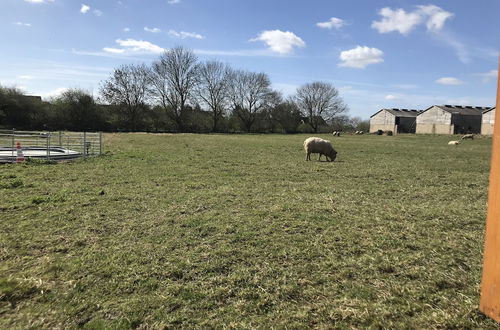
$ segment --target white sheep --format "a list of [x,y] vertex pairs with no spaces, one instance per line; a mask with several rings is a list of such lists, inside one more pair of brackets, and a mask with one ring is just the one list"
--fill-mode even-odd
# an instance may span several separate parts
[[334,136],[340,136],[340,131],[335,131],[331,134]]
[[310,160],[310,153],[319,153],[319,161],[324,154],[328,161],[334,161],[336,157],[337,153],[331,145],[330,141],[326,140],[316,137],[309,137],[304,142],[304,149],[306,153],[306,161]]
[[467,135],[463,135],[461,139],[463,140],[468,139],[474,139],[474,134],[465,134]]
[[461,142],[457,141],[450,141],[449,140],[448,145],[457,145]]

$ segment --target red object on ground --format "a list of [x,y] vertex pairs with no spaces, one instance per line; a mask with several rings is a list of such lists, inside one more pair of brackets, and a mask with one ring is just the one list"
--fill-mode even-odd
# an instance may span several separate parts
[[16,163],[21,163],[25,162],[25,158],[22,151],[21,143],[19,142],[18,141],[16,146],[17,152]]

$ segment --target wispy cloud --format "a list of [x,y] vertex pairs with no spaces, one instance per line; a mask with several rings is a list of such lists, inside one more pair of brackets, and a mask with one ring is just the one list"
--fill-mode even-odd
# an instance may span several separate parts
[[29,23],[19,22],[20,21],[13,23],[18,26],[27,27],[31,27],[33,26]]
[[391,86],[393,86],[393,87],[401,89],[415,89],[419,87],[415,84],[395,84]]
[[224,56],[233,57],[231,56],[240,57],[279,57],[283,56],[267,49],[257,50],[215,50],[197,49],[193,49],[194,53],[198,55],[217,56]]
[[146,26],[145,28],[144,26],[144,31],[154,33],[160,33],[161,31],[161,29],[154,27],[155,28],[150,28]]
[[130,32],[130,28],[126,27],[123,29],[123,32]]
[[165,51],[165,49],[159,46],[148,41],[132,39],[117,39],[115,42],[122,48],[104,47],[103,50],[104,52],[114,54],[130,54],[134,55],[139,54],[157,54],[161,53]]
[[485,73],[482,73],[476,74],[481,77],[483,82],[485,83],[489,82],[498,78],[498,70],[491,70]]
[[345,21],[342,19],[334,17],[331,17],[330,20],[329,20],[325,22],[320,22],[316,23],[316,26],[321,27],[319,28],[332,29],[333,28],[338,29],[342,28],[345,24]]
[[183,39],[189,38],[200,39],[205,39],[205,36],[202,35],[197,33],[192,32],[188,32],[182,31],[178,32],[174,30],[170,29],[168,32],[169,35],[175,37]]
[[52,2],[54,2],[54,0],[23,0],[26,2],[36,4],[42,4]]
[[93,11],[94,15],[99,17],[103,15],[103,12],[101,10],[97,9]]
[[341,52],[339,57],[341,61],[337,66],[355,68],[362,69],[369,65],[384,62],[383,57],[384,53],[380,49],[367,47],[368,46],[358,46],[352,49]]
[[177,4],[181,2],[181,0],[168,0],[167,2],[170,4]]
[[444,77],[437,79],[435,82],[439,84],[446,85],[461,85],[465,83],[461,80],[457,78],[453,77]]
[[295,47],[305,47],[305,42],[299,37],[292,32],[288,31],[274,30],[268,30],[260,33],[257,37],[250,40],[251,41],[262,41],[267,44],[267,45],[271,51],[281,54],[288,54],[292,53]]

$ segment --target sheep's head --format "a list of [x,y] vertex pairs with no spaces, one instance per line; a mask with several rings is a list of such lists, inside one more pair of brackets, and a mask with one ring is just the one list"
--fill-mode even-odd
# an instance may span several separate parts
[[331,151],[329,156],[332,162],[336,159],[337,153],[335,150],[333,150]]

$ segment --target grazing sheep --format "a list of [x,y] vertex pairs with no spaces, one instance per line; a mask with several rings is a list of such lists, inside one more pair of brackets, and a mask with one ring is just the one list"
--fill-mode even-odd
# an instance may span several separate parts
[[355,134],[360,134],[360,135],[365,133],[363,132],[365,131],[356,131]]
[[334,136],[335,136],[339,137],[340,135],[340,131],[335,131],[331,134]]
[[449,140],[448,145],[458,145],[459,143],[459,141],[450,141]]
[[463,136],[462,137],[461,139],[463,140],[468,139],[472,139],[470,140],[474,139],[474,135],[472,134],[467,134]]
[[333,148],[330,141],[326,140],[316,137],[309,137],[304,142],[304,149],[306,153],[306,161],[310,160],[310,153],[319,153],[319,157],[318,161],[320,160],[322,155],[324,155],[328,161],[334,161],[336,157],[337,153]]

